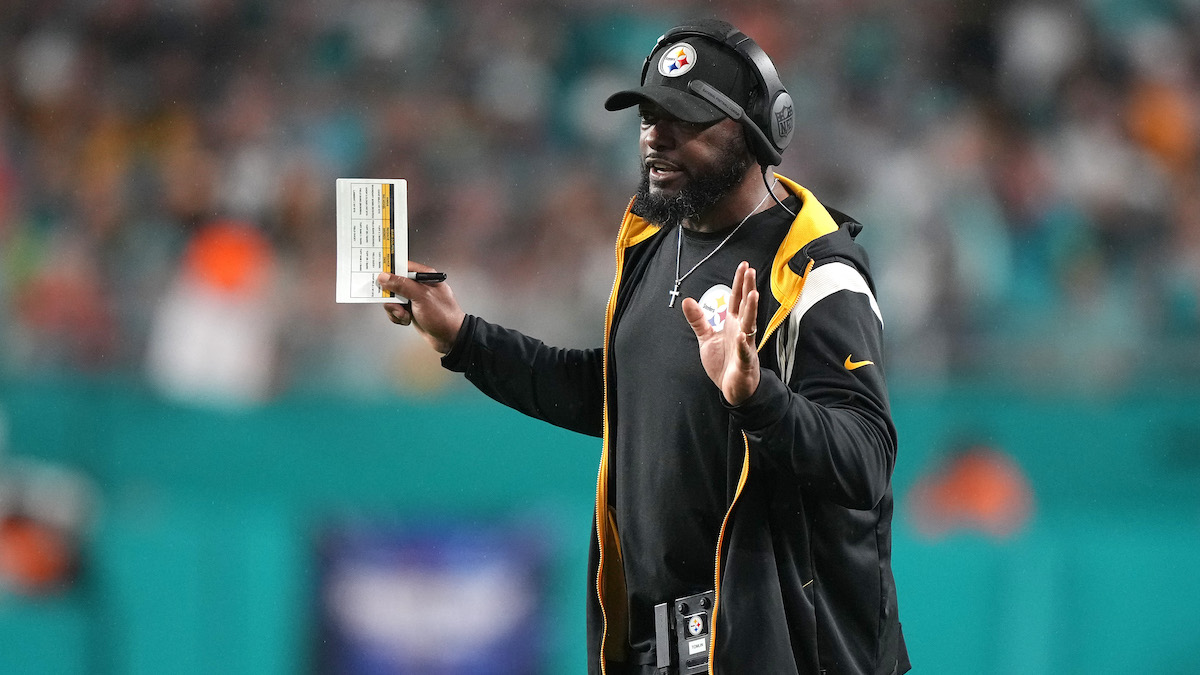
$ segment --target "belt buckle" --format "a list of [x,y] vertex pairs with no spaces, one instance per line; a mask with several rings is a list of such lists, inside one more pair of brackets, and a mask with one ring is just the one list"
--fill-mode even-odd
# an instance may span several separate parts
[[711,617],[716,595],[712,590],[676,599],[673,603],[662,603],[655,606],[656,665],[660,672],[667,672],[679,675],[700,675],[708,672],[708,655],[711,642]]

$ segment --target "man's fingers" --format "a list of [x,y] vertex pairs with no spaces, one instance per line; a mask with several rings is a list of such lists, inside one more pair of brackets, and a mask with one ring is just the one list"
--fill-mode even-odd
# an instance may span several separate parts
[[436,271],[435,269],[426,265],[416,262],[410,260],[408,263],[408,271],[413,272],[432,272]]
[[401,325],[410,325],[412,318],[411,309],[410,305],[395,303],[388,303],[384,305],[385,311],[392,322]]
[[737,346],[738,359],[743,363],[749,363],[752,359],[756,352],[756,342],[757,338],[756,327],[757,304],[759,295],[757,290],[752,290],[747,295],[742,304],[738,318],[738,326],[739,332]]
[[685,298],[682,303],[682,310],[689,324],[698,338],[704,338],[712,331],[711,327],[704,318],[704,314],[696,301],[691,298]]
[[742,261],[736,269],[732,284],[729,305],[734,311],[738,310],[743,299],[746,287],[745,282],[746,272],[749,266],[747,262]]
[[405,276],[383,272],[377,276],[377,281],[384,290],[390,291],[404,298],[410,299],[419,295],[422,289],[422,284],[414,280],[409,279]]
[[757,290],[752,290],[747,295],[739,309],[739,313],[738,317],[740,324],[740,328],[743,333],[752,333],[756,330],[757,320],[757,308],[759,295]]
[[755,336],[748,333],[742,333],[739,337],[737,347],[738,359],[742,364],[750,363],[756,354],[755,340]]

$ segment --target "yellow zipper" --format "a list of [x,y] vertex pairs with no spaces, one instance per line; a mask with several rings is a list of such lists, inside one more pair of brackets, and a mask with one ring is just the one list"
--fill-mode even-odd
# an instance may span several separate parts
[[602,615],[602,633],[599,651],[600,671],[602,675],[606,673],[604,652],[607,633],[607,615],[604,607],[603,596],[601,585],[603,577],[604,549],[603,543],[605,536],[606,519],[600,517],[600,485],[605,479],[606,447],[605,452],[602,456],[598,479],[596,507],[596,522],[598,543],[598,565],[595,584],[598,602]]
[[807,264],[804,272],[800,278],[800,286],[792,296],[787,306],[776,312],[776,316],[781,318],[779,321],[773,321],[766,329],[756,349],[760,351],[771,336],[783,322],[783,319],[790,315],[798,301],[803,290],[808,275],[811,271],[815,263],[814,259],[810,259]]
[[[748,437],[743,430],[744,458],[743,467],[733,499],[724,517],[717,542],[714,572],[714,600],[712,614],[710,618],[709,661],[709,673],[716,675],[715,658],[716,619],[720,600],[721,554],[727,523],[748,479],[750,467],[750,454]],[[776,316],[785,317],[789,315],[798,301],[808,275],[816,261],[810,259],[801,278],[800,287],[790,300],[785,311],[777,312]],[[781,319],[768,326],[755,351],[760,351],[773,333],[782,323]]]
[[744,461],[738,484],[732,501],[723,521],[719,534],[716,551],[714,582],[714,598],[712,614],[709,623],[709,672],[715,675],[715,652],[716,618],[720,600],[721,552],[727,524],[738,499],[747,481],[750,467],[750,459],[748,438],[743,430],[742,434],[744,446]]
[[602,413],[603,431],[602,454],[597,480],[595,517],[597,533],[598,561],[595,583],[598,603],[602,613],[602,634],[599,649],[600,671],[602,675],[606,675],[605,649],[608,629],[608,617],[605,609],[602,585],[604,564],[604,544],[608,522],[607,513],[607,465],[610,434],[608,408],[608,377],[609,363],[608,356],[610,333],[615,312],[616,295],[623,268],[623,254],[626,243],[625,237],[629,222],[630,210],[634,200],[631,199],[626,209],[626,219],[623,223],[615,247],[616,269],[607,309],[604,332],[602,378],[603,376],[603,404]]
[[[609,448],[608,383],[608,352],[617,291],[623,268],[623,253],[625,248],[641,241],[660,228],[650,227],[631,238],[627,238],[633,200],[631,198],[615,247],[616,269],[605,322],[603,364],[602,375],[604,379],[603,400],[603,437],[602,456],[597,481],[597,492],[595,517],[597,533],[598,561],[596,576],[596,593],[602,616],[602,633],[599,654],[601,675],[606,675],[605,649],[608,630],[608,616],[604,606],[602,583],[605,558],[604,553],[604,541],[607,534],[607,512],[607,464]],[[729,518],[748,479],[750,458],[748,437],[742,431],[744,450],[743,469],[732,501],[724,517],[718,539],[715,561],[714,602],[710,625],[709,670],[715,674],[715,621],[719,599],[721,551]],[[804,283],[815,262],[810,260],[800,281],[800,288],[793,294],[787,306],[776,313],[767,327],[757,347],[760,351],[798,301]]]
[[609,441],[608,390],[608,354],[611,325],[615,294],[621,272],[622,258],[619,240],[616,252],[616,275],[610,295],[610,304],[605,322],[602,375],[603,379],[603,432],[602,453],[597,480],[595,517],[597,533],[598,561],[595,583],[598,603],[602,614],[602,632],[599,653],[601,675],[606,674],[605,650],[608,622],[606,613],[602,586],[604,563],[604,544],[607,534],[607,518],[602,516],[606,514],[607,472],[607,465]]

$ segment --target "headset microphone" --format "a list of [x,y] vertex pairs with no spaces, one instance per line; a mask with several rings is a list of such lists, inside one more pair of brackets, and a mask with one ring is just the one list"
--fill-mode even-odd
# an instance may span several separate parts
[[767,138],[765,133],[747,116],[743,108],[723,93],[703,80],[695,79],[688,83],[688,89],[719,109],[730,118],[739,122],[751,136],[756,148],[756,155],[764,169],[769,166],[778,166],[782,160],[781,154]]

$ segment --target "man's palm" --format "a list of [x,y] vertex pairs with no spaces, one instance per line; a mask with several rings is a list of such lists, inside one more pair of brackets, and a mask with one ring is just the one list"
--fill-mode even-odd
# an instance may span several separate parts
[[744,261],[738,267],[734,277],[727,316],[722,330],[716,331],[708,324],[698,303],[692,298],[685,299],[682,308],[686,318],[696,334],[702,363],[707,374],[730,404],[738,405],[756,390],[759,380],[759,363],[755,344],[758,296],[755,283],[757,273]]

